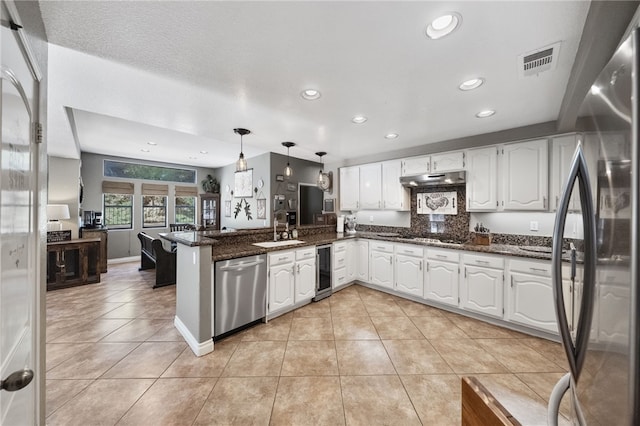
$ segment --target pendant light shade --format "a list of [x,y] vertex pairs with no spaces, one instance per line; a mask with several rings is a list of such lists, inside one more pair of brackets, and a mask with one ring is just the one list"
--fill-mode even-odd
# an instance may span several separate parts
[[243,136],[252,132],[247,129],[239,128],[235,128],[233,133],[239,134],[241,138],[241,150],[239,156],[239,158],[236,163],[236,172],[243,172],[247,170],[247,162],[244,156],[243,149]]
[[293,170],[290,165],[289,160],[289,148],[295,146],[295,143],[291,142],[282,142],[283,146],[287,147],[287,164],[284,170],[284,175],[286,178],[290,178],[293,174]]
[[316,155],[320,156],[321,167],[318,174],[317,181],[317,186],[321,188],[323,188],[327,185],[325,181],[327,178],[326,174],[323,173],[323,161],[322,157],[327,154],[325,153],[327,152],[317,152]]

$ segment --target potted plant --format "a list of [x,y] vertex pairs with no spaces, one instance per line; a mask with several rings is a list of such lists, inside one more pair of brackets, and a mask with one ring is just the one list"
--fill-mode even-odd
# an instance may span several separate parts
[[220,191],[220,184],[217,179],[209,174],[206,178],[201,181],[201,185],[203,190],[207,193],[219,193]]

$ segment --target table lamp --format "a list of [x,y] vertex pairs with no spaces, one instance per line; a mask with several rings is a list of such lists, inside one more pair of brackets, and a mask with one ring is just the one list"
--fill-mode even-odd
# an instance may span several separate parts
[[47,204],[47,216],[48,220],[47,227],[47,231],[58,231],[62,230],[62,223],[59,222],[59,220],[66,219],[70,219],[70,215],[68,205],[64,204]]

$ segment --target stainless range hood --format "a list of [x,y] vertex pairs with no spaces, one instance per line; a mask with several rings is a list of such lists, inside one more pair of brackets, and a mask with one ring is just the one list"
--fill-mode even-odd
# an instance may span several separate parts
[[400,177],[400,182],[403,186],[412,187],[437,186],[447,186],[464,184],[466,181],[466,171],[460,171],[458,172],[450,172],[435,174],[429,174],[409,176]]

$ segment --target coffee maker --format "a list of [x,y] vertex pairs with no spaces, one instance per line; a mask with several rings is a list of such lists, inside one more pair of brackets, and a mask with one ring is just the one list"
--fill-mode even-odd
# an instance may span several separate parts
[[97,228],[102,227],[102,212],[95,211],[91,210],[84,210],[83,213],[83,224],[84,228]]

